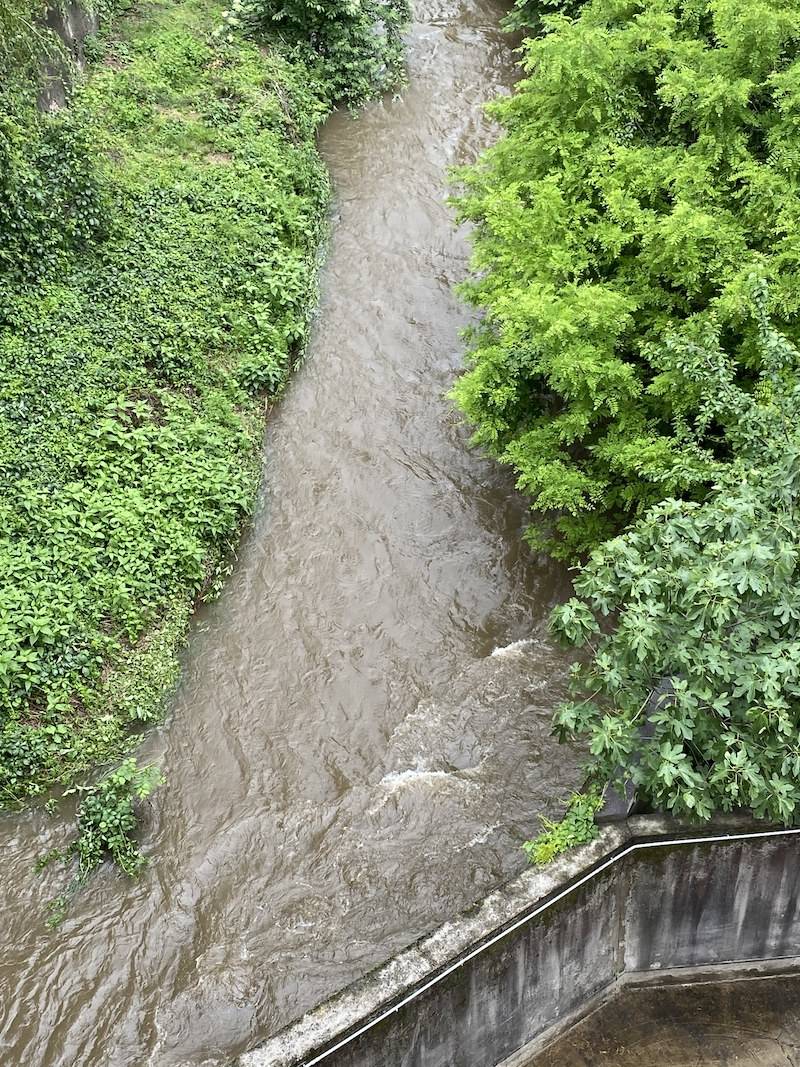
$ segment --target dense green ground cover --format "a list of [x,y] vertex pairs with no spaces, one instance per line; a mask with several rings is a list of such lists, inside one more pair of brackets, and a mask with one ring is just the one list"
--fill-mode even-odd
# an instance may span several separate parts
[[[264,397],[278,390],[305,339],[328,187],[312,138],[323,109],[306,73],[277,54],[240,41],[217,46],[207,39],[221,17],[218,4],[201,1],[177,5],[145,0],[99,44],[96,67],[63,116],[20,116],[8,139],[21,186],[17,213],[30,229],[3,222],[18,242],[6,242],[0,297],[0,476],[3,484],[0,531],[0,791],[13,804],[122,750],[131,725],[157,716],[193,599],[209,588],[252,500]],[[32,127],[39,139],[28,148]]]
[[[392,32],[378,37],[346,8],[312,38],[300,20],[278,32],[270,5],[235,6],[241,19],[214,0],[140,0],[108,19],[90,47],[90,74],[78,80],[67,110],[43,116],[35,107],[35,83],[42,49],[50,46],[35,28],[40,3],[18,0],[3,12],[0,81],[0,806],[14,806],[58,783],[70,783],[129,748],[139,728],[159,716],[194,603],[216,589],[254,497],[263,417],[306,344],[329,190],[327,176],[316,150],[315,131],[337,98],[361,99],[398,72],[402,2],[393,5]],[[131,799],[150,790],[154,779],[128,762],[82,801],[78,850],[82,870],[109,853],[133,870],[137,859],[130,847]],[[328,45],[343,23],[351,46],[345,56]],[[347,62],[358,65],[347,94]]]
[[[466,295],[487,313],[470,346],[473,368],[457,383],[456,400],[476,428],[475,440],[515,468],[521,487],[555,535],[555,549],[567,557],[586,550],[671,493],[703,495],[712,474],[675,431],[676,423],[693,420],[699,403],[695,383],[661,365],[660,342],[673,331],[696,336],[713,316],[745,380],[759,361],[747,296],[747,279],[755,267],[770,281],[771,310],[778,325],[796,338],[800,299],[797,111],[800,88],[800,4],[783,0],[588,0],[575,20],[557,14],[545,19],[545,32],[525,43],[524,60],[529,76],[514,95],[492,106],[507,133],[465,177],[461,214],[476,223],[475,278]],[[708,426],[708,441],[725,454],[724,425]]]

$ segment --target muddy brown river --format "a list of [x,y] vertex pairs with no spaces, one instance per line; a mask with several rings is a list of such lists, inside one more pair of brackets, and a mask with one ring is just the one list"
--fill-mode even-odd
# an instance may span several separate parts
[[164,727],[149,737],[144,751],[162,764],[169,783],[150,803],[143,840],[152,864],[136,883],[103,869],[54,935],[44,926],[45,903],[63,886],[60,872],[32,873],[34,858],[62,840],[63,829],[39,811],[0,820],[2,859],[2,1063],[4,1067],[163,1067],[222,1064],[521,869],[520,843],[578,779],[573,760],[549,737],[549,717],[563,681],[564,661],[546,635],[546,614],[565,589],[565,575],[531,556],[519,539],[526,517],[506,472],[472,452],[445,396],[464,355],[459,333],[468,318],[453,289],[466,272],[468,248],[445,203],[448,167],[472,159],[494,133],[480,110],[483,101],[509,89],[514,75],[511,51],[497,25],[505,6],[492,0],[418,0],[409,48],[410,82],[399,97],[329,120],[320,142],[335,183],[333,232],[313,344],[266,435],[264,489],[223,598],[199,614],[184,662],[184,677]]

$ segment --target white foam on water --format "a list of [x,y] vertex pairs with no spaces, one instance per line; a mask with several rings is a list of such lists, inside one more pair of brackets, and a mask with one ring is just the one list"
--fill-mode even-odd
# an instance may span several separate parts
[[380,784],[387,791],[392,792],[410,785],[414,785],[422,783],[429,784],[453,779],[453,775],[449,772],[438,770],[432,770],[420,767],[398,771],[394,771],[387,774],[381,779]]
[[423,736],[427,736],[433,727],[442,725],[442,712],[437,702],[430,700],[422,700],[417,705],[414,710],[410,712],[394,727],[390,739],[390,744],[398,739],[402,739],[414,731],[414,727],[422,727]]
[[369,815],[377,815],[393,795],[408,788],[421,787],[432,791],[443,784],[451,786],[456,785],[461,788],[473,787],[474,783],[466,781],[448,771],[430,769],[423,766],[419,766],[399,771],[393,771],[388,773],[381,778],[378,784],[381,794],[377,800],[368,810]]
[[535,644],[535,640],[531,638],[514,641],[507,646],[497,647],[491,652],[491,658],[509,658],[519,656]]
[[466,842],[455,849],[456,852],[461,852],[485,843],[492,835],[495,831],[499,829],[501,824],[497,823],[486,827],[477,833]]

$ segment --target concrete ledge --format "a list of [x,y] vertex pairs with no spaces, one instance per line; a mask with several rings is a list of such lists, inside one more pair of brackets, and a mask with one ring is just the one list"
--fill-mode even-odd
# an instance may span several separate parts
[[454,921],[448,923],[237,1061],[240,1067],[492,1067],[524,1048],[538,1046],[597,1004],[621,981],[653,980],[742,965],[782,966],[781,960],[800,956],[800,907],[797,868],[800,831],[772,828],[737,817],[721,818],[702,828],[659,817],[637,817],[603,828],[598,839],[542,869],[530,869]]

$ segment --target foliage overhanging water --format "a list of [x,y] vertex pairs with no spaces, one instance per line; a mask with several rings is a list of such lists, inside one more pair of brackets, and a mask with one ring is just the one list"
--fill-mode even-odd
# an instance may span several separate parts
[[219,1065],[479,896],[524,865],[519,845],[577,780],[575,761],[550,738],[550,714],[563,686],[564,660],[545,636],[547,610],[567,590],[563,572],[532,560],[519,537],[526,518],[504,472],[472,453],[444,395],[461,363],[464,314],[452,289],[466,272],[466,234],[454,230],[445,201],[447,167],[470,160],[492,135],[480,104],[513,83],[512,55],[498,25],[505,6],[493,0],[419,0],[410,40],[410,83],[399,98],[329,120],[321,141],[336,189],[334,228],[315,342],[267,433],[265,487],[233,577],[220,602],[199,615],[171,719],[147,744],[148,754],[161,761],[169,783],[153,800],[145,844],[154,863],[136,884],[103,871],[55,936],[43,927],[43,903],[58,890],[58,872],[33,875],[33,860],[58,839],[48,817],[36,812],[2,820],[4,939],[3,962],[4,1062],[41,1067]]

